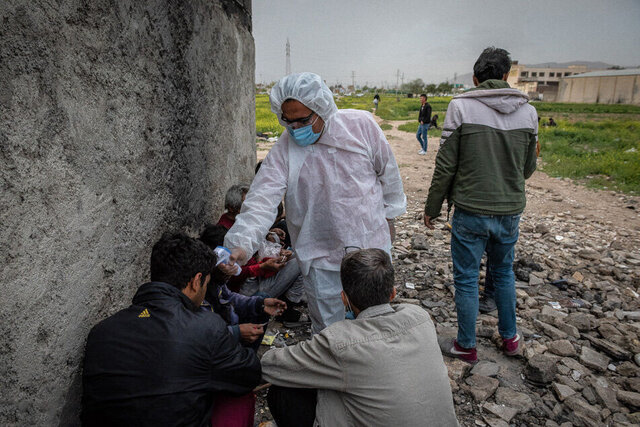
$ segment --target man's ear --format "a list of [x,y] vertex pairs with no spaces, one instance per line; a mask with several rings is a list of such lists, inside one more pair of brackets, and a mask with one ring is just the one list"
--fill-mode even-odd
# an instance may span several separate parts
[[508,72],[504,74],[502,78],[503,81],[507,81],[509,74]]
[[395,286],[394,286],[391,293],[389,301],[391,302],[396,296],[397,292]]
[[480,84],[476,76],[474,75],[472,78],[474,85],[477,86]]
[[188,283],[187,286],[191,292],[197,292],[202,285],[202,273],[198,272]]
[[341,290],[341,297],[343,304],[345,307],[349,305],[348,302],[348,300],[346,295],[343,290],[342,292]]

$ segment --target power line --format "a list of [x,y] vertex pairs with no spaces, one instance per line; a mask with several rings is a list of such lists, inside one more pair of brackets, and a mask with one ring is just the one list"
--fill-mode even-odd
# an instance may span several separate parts
[[290,51],[290,43],[288,38],[287,37],[286,48],[286,75],[287,75],[291,74],[291,70]]

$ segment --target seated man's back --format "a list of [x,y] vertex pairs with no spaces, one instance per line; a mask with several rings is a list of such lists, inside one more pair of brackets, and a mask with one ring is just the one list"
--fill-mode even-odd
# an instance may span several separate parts
[[[279,386],[318,389],[315,421],[322,426],[422,426],[426,425],[457,426],[448,376],[438,344],[434,326],[428,313],[419,307],[411,305],[400,305],[394,308],[388,302],[357,311],[357,319],[338,322],[328,327],[309,341],[290,347],[268,351],[262,358],[263,378]],[[349,295],[347,302],[356,312],[354,295]],[[344,293],[348,293],[349,287],[343,278]],[[395,295],[395,291],[388,291],[387,301]],[[361,252],[380,251],[369,249]]]
[[[198,309],[209,280],[208,271],[206,277],[199,273],[189,280],[184,289],[160,281],[147,283],[140,287],[131,306],[102,321],[92,329],[87,341],[83,375],[82,421],[84,425],[185,425],[200,426],[209,425],[214,392],[247,393],[260,381],[260,363],[252,350],[243,348],[233,340],[223,320],[214,313]],[[215,267],[215,254],[201,242],[179,235],[178,250],[185,249],[179,244],[191,246],[202,257],[210,256]],[[207,270],[207,268],[186,269],[191,272]],[[152,254],[152,279],[154,275]]]

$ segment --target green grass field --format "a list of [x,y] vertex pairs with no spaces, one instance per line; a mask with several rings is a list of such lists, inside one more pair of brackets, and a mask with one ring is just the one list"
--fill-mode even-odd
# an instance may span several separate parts
[[[539,136],[542,148],[541,155],[542,161],[541,170],[551,176],[571,178],[590,187],[616,190],[635,195],[640,194],[640,106],[624,105],[551,103],[547,102],[532,102],[543,122],[554,116],[558,127],[540,127]],[[397,129],[415,134],[418,126],[417,117],[420,104],[419,98],[397,97],[385,94],[381,96],[377,115],[386,121],[395,120],[407,120]],[[270,109],[267,95],[257,95],[256,100],[256,127],[258,132],[272,132],[279,136],[283,129]],[[369,111],[373,110],[372,96],[355,97],[355,96],[336,98],[337,108],[355,108]],[[428,99],[434,114],[439,114],[438,125],[442,127],[450,97],[433,97]],[[429,130],[429,137],[439,137],[442,130]],[[392,126],[384,121],[381,125],[382,130],[390,130]]]
[[632,194],[640,194],[640,120],[607,119],[600,121],[579,121],[575,122],[560,120],[557,127],[540,127],[539,138],[541,144],[542,170],[551,176],[568,177],[583,183],[590,187],[612,189]]
[[272,132],[275,136],[279,136],[284,129],[279,123],[275,114],[271,112],[270,107],[269,96],[265,94],[256,95],[255,104],[256,102],[256,131],[261,133]]

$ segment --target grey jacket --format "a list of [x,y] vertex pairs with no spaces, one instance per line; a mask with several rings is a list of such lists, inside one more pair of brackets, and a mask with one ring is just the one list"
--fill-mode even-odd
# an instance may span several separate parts
[[415,305],[400,305],[393,308],[388,303],[363,310],[355,320],[345,320],[331,325],[310,340],[291,347],[269,350],[262,358],[263,379],[281,386],[318,389],[318,401],[316,409],[316,425],[329,427],[352,426],[458,426],[447,371],[438,345],[434,326],[428,313]]

